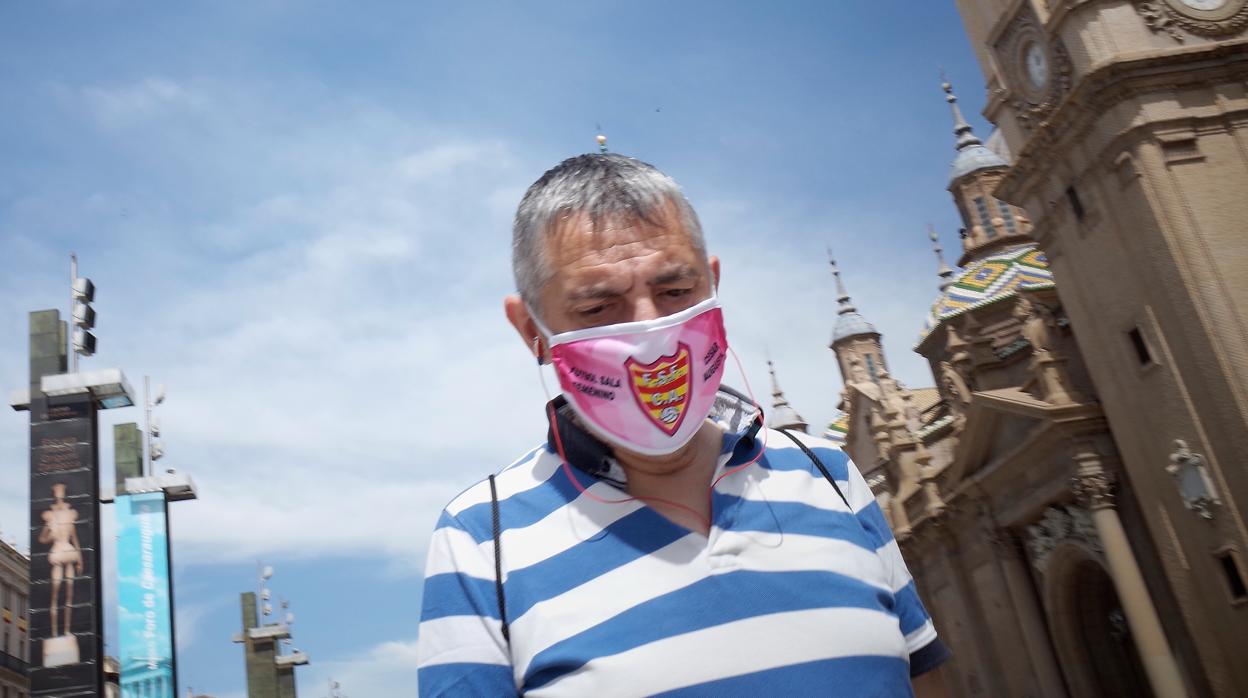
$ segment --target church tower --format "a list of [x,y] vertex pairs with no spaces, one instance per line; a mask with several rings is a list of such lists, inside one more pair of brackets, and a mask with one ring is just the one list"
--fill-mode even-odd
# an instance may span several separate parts
[[945,81],[941,83],[952,112],[954,127],[956,155],[951,168],[948,188],[963,220],[962,238],[963,254],[957,265],[963,266],[998,249],[1030,241],[1031,224],[1023,210],[995,197],[994,190],[1009,169],[1009,165],[1001,156],[982,143],[962,114],[950,83]]
[[771,380],[773,401],[772,408],[767,417],[767,427],[775,429],[782,429],[804,433],[808,433],[808,424],[790,404],[779,386],[773,361],[767,360]]
[[[1094,477],[1080,476],[1074,494],[1094,512],[1116,508],[1125,524],[1148,532],[1131,540],[1135,555],[1149,564],[1149,596],[1155,598],[1189,695],[1248,696],[1248,666],[1232,649],[1248,645],[1248,527],[1245,522],[1248,495],[1248,241],[1248,0],[1175,0],[1082,2],[1075,0],[955,0],[988,85],[984,115],[997,126],[1014,158],[1010,169],[990,168],[983,186],[994,196],[1030,212],[1034,237],[1045,252],[1065,310],[1112,431],[1121,460]],[[1180,469],[1198,460],[1208,479],[1178,480]],[[1097,678],[1070,674],[1074,691]],[[963,217],[979,220],[973,198]],[[973,226],[968,226],[969,245],[982,242]],[[1144,659],[1155,687],[1160,679]]]
[[836,284],[838,295],[838,315],[829,347],[835,352],[844,383],[877,381],[887,370],[880,334],[872,324],[859,314],[846,289],[836,262],[829,250],[829,261]]

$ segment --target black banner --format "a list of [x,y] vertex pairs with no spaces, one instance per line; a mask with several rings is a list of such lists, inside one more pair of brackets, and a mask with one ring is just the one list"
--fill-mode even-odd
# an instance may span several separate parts
[[32,389],[31,414],[31,547],[29,607],[30,621],[30,695],[61,698],[102,695],[102,610],[100,582],[98,460],[95,405],[90,395],[45,398]]

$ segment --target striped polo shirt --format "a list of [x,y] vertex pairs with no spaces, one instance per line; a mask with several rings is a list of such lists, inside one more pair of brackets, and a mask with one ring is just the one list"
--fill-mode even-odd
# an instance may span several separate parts
[[796,435],[826,466],[848,501],[849,508],[802,450],[783,434],[760,428],[762,414],[731,391],[724,391],[711,418],[725,431],[716,474],[764,454],[753,464],[718,481],[712,494],[712,525],[708,536],[682,528],[642,502],[604,503],[583,495],[568,475],[602,499],[623,499],[624,474],[606,446],[578,427],[559,398],[558,427],[571,468],[564,468],[550,440],[496,475],[503,591],[510,640],[504,638],[496,579],[493,514],[488,480],[469,488],[446,506],[434,531],[428,557],[419,638],[419,687],[421,696],[470,695],[589,696],[644,695],[911,695],[910,678],[943,662],[950,654],[939,640],[875,498],[844,452],[822,439]]

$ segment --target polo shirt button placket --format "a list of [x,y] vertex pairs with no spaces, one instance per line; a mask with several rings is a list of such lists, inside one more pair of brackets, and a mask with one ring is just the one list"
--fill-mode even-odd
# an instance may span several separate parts
[[[741,568],[739,555],[742,551],[738,544],[726,545],[723,541],[724,533],[731,531],[736,517],[736,509],[741,506],[745,496],[745,491],[728,506],[718,510],[712,504],[712,527],[708,541],[707,558],[709,567],[716,571],[724,571]],[[735,473],[729,477],[747,477],[747,472]],[[739,540],[738,536],[732,536],[734,541]]]

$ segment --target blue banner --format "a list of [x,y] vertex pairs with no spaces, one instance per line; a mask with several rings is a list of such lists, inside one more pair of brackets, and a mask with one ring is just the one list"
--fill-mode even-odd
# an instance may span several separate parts
[[122,698],[175,698],[172,627],[165,494],[160,492],[116,496],[117,536],[119,654]]

